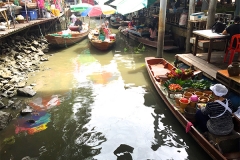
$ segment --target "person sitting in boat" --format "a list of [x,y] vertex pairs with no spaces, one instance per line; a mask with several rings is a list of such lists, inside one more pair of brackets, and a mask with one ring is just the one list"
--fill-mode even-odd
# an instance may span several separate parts
[[134,27],[135,23],[135,21],[133,20],[128,23],[128,27],[129,29]]
[[215,135],[226,135],[230,134],[233,130],[234,126],[232,119],[233,106],[230,100],[229,100],[223,97],[228,93],[228,90],[224,85],[220,84],[216,84],[210,87],[213,93],[213,97],[215,100],[214,102],[210,102],[205,105],[207,106],[200,109],[202,110],[198,110],[195,117],[196,117],[196,121],[202,131],[206,133],[207,131]]
[[152,25],[150,23],[149,27],[149,31],[150,35],[149,39],[152,41],[155,41],[157,37],[157,32],[156,28]]
[[107,20],[103,23],[105,24],[105,28],[109,28],[109,21]]
[[110,31],[108,28],[107,29],[105,23],[102,23],[100,30],[100,33],[105,35],[105,38],[108,39],[109,39]]
[[74,26],[79,26],[79,33],[82,29],[82,21],[79,19],[81,18],[77,18],[74,24]]

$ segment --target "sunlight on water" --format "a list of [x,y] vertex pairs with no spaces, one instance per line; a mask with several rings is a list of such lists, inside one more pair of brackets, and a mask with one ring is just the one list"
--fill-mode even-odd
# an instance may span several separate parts
[[[155,56],[155,51],[151,48],[146,48],[146,52],[135,54],[131,50],[124,52],[123,49],[126,43],[125,39],[118,34],[116,35],[119,39],[118,44],[111,50],[102,53],[90,46],[87,39],[78,44],[66,49],[55,52],[48,62],[41,64],[42,71],[33,74],[29,77],[28,84],[34,83],[38,84],[34,88],[37,92],[36,96],[26,99],[26,103],[34,109],[34,114],[30,114],[26,116],[15,115],[16,119],[14,119],[8,128],[0,132],[1,139],[1,150],[0,157],[4,159],[10,159],[11,156],[15,159],[21,159],[26,156],[33,158],[45,159],[72,160],[86,160],[90,159],[103,160],[114,160],[125,156],[130,160],[143,160],[150,159],[161,160],[174,159],[178,160],[191,159],[206,159],[210,158],[206,154],[185,131],[157,94],[150,81],[145,67],[144,60],[144,56]],[[37,121],[32,124],[26,121],[30,119]],[[12,143],[3,143],[4,139]],[[134,46],[133,41],[127,44]]]

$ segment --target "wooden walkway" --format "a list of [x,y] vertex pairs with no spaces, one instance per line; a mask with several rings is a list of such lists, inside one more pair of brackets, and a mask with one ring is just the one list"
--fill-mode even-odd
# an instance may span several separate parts
[[[196,70],[201,70],[203,75],[213,80],[213,79],[218,81],[223,84],[230,89],[240,94],[240,76],[230,77],[229,76],[227,71],[228,63],[229,62],[223,62],[224,57],[225,53],[223,52],[212,52],[212,54],[211,63],[208,63],[206,59],[207,59],[207,53],[196,54],[198,55],[196,56],[190,53],[188,54],[176,54],[175,56],[176,60],[176,64],[180,62],[182,62],[192,67]],[[233,58],[237,58],[236,56]]]
[[34,26],[40,25],[42,26],[40,26],[43,31],[44,32],[49,30],[49,28],[53,27],[53,26],[58,20],[60,24],[61,22],[62,21],[60,17],[64,16],[66,13],[66,16],[69,16],[68,13],[69,10],[67,8],[64,15],[64,12],[61,13],[60,16],[56,17],[58,16],[47,18],[39,18],[35,20],[33,20],[26,22],[26,21],[23,23],[15,23],[15,27],[14,24],[12,24],[10,25],[10,29],[6,29],[5,31],[0,31],[0,39],[3,38],[7,37],[11,35],[19,32],[23,30],[28,29]]
[[[194,55],[190,53],[188,54],[176,54],[175,57],[177,62],[181,61],[182,62],[190,66],[195,68],[193,69],[200,70],[204,73],[202,74],[206,74],[207,77],[212,78],[210,79],[216,78],[217,71],[220,70],[221,70],[221,68],[211,63],[209,63],[202,57],[206,57],[204,55],[198,56],[194,56]],[[207,53],[206,54],[207,56]]]
[[15,24],[15,28],[13,24],[11,24],[10,29],[6,29],[5,31],[0,31],[0,38],[8,37],[9,36],[16,33],[26,29],[34,26],[37,25],[43,24],[47,22],[56,21],[57,19],[57,17],[50,17],[52,18],[39,19],[26,22],[23,23]]

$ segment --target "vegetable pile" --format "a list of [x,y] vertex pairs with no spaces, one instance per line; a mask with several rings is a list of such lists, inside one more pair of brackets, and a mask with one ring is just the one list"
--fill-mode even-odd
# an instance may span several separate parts
[[193,70],[189,69],[174,69],[176,70],[171,70],[171,72],[169,72],[166,74],[168,78],[177,78],[181,79],[187,77],[191,77],[193,74]]
[[168,87],[170,91],[177,92],[178,91],[182,91],[182,87],[178,84],[170,84]]

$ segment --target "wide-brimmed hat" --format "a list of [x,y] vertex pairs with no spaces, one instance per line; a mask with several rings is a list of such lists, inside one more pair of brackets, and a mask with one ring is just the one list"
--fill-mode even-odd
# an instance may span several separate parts
[[210,86],[210,88],[213,92],[215,95],[220,97],[226,95],[228,92],[228,90],[224,85],[220,84],[216,84],[212,86]]

